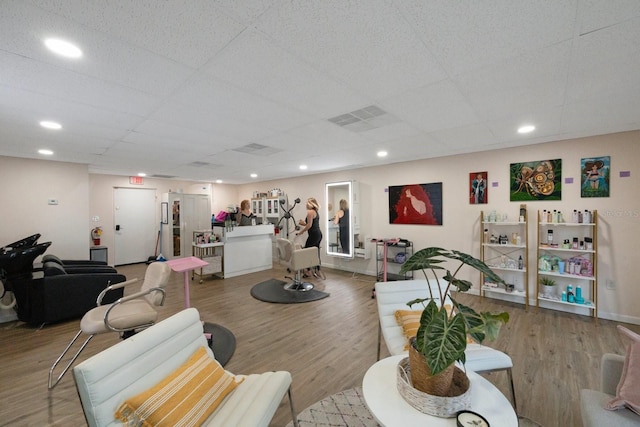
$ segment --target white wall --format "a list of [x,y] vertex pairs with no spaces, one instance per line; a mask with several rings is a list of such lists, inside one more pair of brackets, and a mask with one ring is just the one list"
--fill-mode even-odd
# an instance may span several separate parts
[[[414,241],[416,249],[433,246],[456,249],[478,257],[480,252],[480,211],[494,209],[499,212],[506,212],[515,219],[521,202],[509,202],[509,167],[512,163],[562,158],[562,200],[550,202],[540,201],[528,202],[530,251],[529,265],[536,266],[536,231],[535,217],[538,209],[560,209],[566,214],[576,209],[598,210],[600,222],[598,239],[599,251],[598,268],[600,317],[640,324],[640,287],[635,285],[640,273],[640,260],[635,249],[640,232],[640,199],[637,195],[639,186],[640,144],[640,132],[635,131],[595,137],[585,138],[402,163],[386,166],[368,168],[239,186],[238,193],[240,197],[248,197],[256,190],[262,191],[275,187],[282,188],[291,200],[297,196],[304,200],[311,195],[324,204],[324,183],[345,180],[356,180],[360,182],[362,223],[360,235],[382,238],[401,237]],[[443,182],[443,226],[389,225],[387,187],[391,185],[417,184]],[[594,156],[611,156],[611,193],[609,198],[580,198],[580,159]],[[488,171],[489,192],[487,205],[471,205],[468,200],[469,172]],[[323,257],[323,264],[338,266],[351,271],[376,274],[375,257],[367,261],[358,259],[352,261]],[[529,268],[529,289],[531,301],[535,298],[535,268]],[[613,280],[617,285],[615,290],[606,289],[606,280]],[[469,271],[468,279],[477,284],[479,280],[478,275]],[[620,171],[631,171],[631,178],[619,178]],[[573,184],[565,184],[566,177],[573,177]],[[295,215],[303,215],[303,207]]]
[[[360,183],[361,199],[361,236],[384,237],[402,237],[414,241],[416,248],[436,246],[461,250],[479,256],[480,210],[494,210],[516,216],[520,202],[509,202],[509,167],[511,163],[561,158],[563,162],[563,192],[561,202],[527,202],[530,217],[534,217],[538,209],[559,209],[567,213],[575,209],[599,210],[599,312],[601,317],[640,324],[640,287],[636,285],[640,267],[636,241],[640,235],[640,200],[637,196],[640,159],[640,131],[629,132],[402,163],[398,164],[236,186],[220,184],[202,185],[192,182],[145,179],[143,188],[156,188],[158,207],[163,192],[181,189],[185,192],[211,191],[213,213],[252,196],[253,192],[281,188],[292,201],[299,196],[303,201],[293,212],[298,220],[304,216],[304,201],[309,197],[315,197],[324,205],[324,183],[345,180],[356,180]],[[128,177],[88,174],[86,165],[0,157],[0,179],[6,184],[0,187],[0,198],[3,202],[0,226],[0,245],[39,232],[44,235],[41,241],[54,241],[51,252],[67,257],[87,258],[90,241],[89,231],[95,225],[104,226],[103,244],[113,247],[113,187],[138,187],[129,184]],[[443,182],[443,226],[389,225],[387,186]],[[580,158],[611,155],[611,196],[606,198],[581,199],[580,194]],[[467,198],[469,172],[488,171],[489,191],[489,205],[470,205]],[[375,257],[350,261],[323,256],[323,264],[374,275],[376,270]],[[529,221],[530,248],[529,263],[535,266],[536,221]],[[535,268],[529,273],[530,295],[535,296]],[[615,290],[606,289],[605,282],[612,279],[617,285]],[[49,206],[46,202],[50,198],[58,198],[59,206]],[[619,178],[620,171],[631,171],[630,178]],[[96,225],[90,219],[96,214],[102,221]],[[469,274],[469,280],[478,283],[477,274]],[[574,184],[564,184],[566,177],[573,177]],[[328,218],[322,218],[322,226],[325,231]]]
[[[53,242],[47,252],[67,258],[78,257],[85,259],[89,258],[90,235],[91,225],[89,221],[89,179],[87,165],[6,157],[0,157],[0,220],[0,242],[2,246],[38,232],[42,235],[38,242]],[[48,205],[48,199],[57,199],[58,205]]]

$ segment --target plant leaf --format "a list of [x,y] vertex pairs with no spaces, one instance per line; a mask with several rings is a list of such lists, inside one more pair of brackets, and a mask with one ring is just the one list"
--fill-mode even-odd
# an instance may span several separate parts
[[450,365],[464,356],[464,351],[466,348],[466,337],[464,320],[459,313],[450,319],[446,311],[443,307],[437,313],[432,320],[427,326],[424,336],[425,340],[425,344],[422,348],[427,360],[427,363],[432,374],[435,375],[443,371]]
[[417,332],[416,339],[417,348],[419,349],[424,348],[425,338],[426,338],[425,334],[427,325],[431,323],[439,310],[437,305],[434,300],[431,300],[425,308],[421,316],[420,325]]
[[466,333],[472,337],[475,342],[482,343],[485,338],[484,328],[485,326],[485,319],[472,308],[459,303],[452,298],[452,301],[457,310],[461,315],[465,323]]
[[484,330],[488,339],[493,340],[497,339],[500,329],[503,323],[507,323],[509,319],[509,314],[505,312],[495,314],[487,312],[482,312],[481,315],[484,321]]
[[410,271],[433,269],[444,269],[438,265],[446,261],[437,257],[444,256],[445,250],[441,248],[433,247],[422,249],[416,252],[407,260],[403,264],[400,270],[400,275]]

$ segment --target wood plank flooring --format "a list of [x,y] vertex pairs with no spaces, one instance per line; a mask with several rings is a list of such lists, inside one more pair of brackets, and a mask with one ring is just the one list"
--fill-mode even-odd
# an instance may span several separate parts
[[[314,280],[317,288],[331,293],[329,298],[309,303],[289,305],[263,303],[251,297],[249,291],[253,285],[271,278],[283,279],[284,269],[276,265],[273,270],[222,280],[208,277],[199,285],[197,276],[191,284],[192,306],[198,308],[203,319],[229,328],[237,338],[237,350],[226,368],[234,373],[250,373],[285,369],[292,373],[294,404],[298,411],[331,394],[360,385],[365,372],[376,361],[377,325],[377,309],[371,293],[375,278],[325,268],[326,280]],[[514,363],[513,372],[520,413],[546,427],[582,425],[579,410],[579,389],[599,387],[599,360],[604,352],[624,353],[624,348],[615,328],[617,323],[601,320],[597,326],[592,319],[555,311],[531,308],[527,313],[522,305],[462,294],[459,300],[480,310],[504,310],[510,312],[511,320],[502,330],[498,340],[487,345],[509,353]],[[79,319],[40,328],[30,327],[20,322],[0,324],[0,426],[85,426],[83,414],[70,372],[52,392],[47,390],[48,368],[79,328]],[[172,273],[165,306],[160,309],[160,317],[165,318],[184,308],[183,274]],[[115,333],[98,336],[91,341],[79,359],[84,359],[119,341]],[[283,426],[291,420],[286,398],[275,415],[272,426]],[[509,398],[509,391],[505,372],[485,375]],[[144,277],[145,264],[118,267],[127,278]],[[633,330],[640,333],[640,326],[626,325]],[[382,357],[389,355],[383,344]]]

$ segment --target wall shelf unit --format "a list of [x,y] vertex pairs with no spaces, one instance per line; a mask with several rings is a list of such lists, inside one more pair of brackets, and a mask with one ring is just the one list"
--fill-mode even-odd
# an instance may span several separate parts
[[508,287],[506,288],[490,282],[481,274],[481,285],[480,294],[481,298],[486,296],[490,297],[505,296],[513,297],[514,302],[523,303],[528,310],[529,302],[529,287],[527,270],[528,264],[528,234],[526,205],[521,205],[517,221],[499,221],[494,211],[490,214],[480,211],[480,259],[507,283]]
[[[587,222],[551,222],[538,210],[537,232],[539,241],[537,247],[536,292],[536,306],[539,307],[541,302],[545,303],[548,308],[585,314],[593,317],[596,322],[598,318],[597,305],[598,296],[597,271],[597,211],[593,210]],[[556,282],[556,286],[545,286],[540,283],[544,278],[550,279]]]

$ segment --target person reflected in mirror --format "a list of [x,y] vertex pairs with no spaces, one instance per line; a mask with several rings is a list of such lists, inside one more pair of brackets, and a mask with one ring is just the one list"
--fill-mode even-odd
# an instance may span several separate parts
[[333,222],[339,226],[339,238],[340,242],[341,252],[345,254],[350,254],[350,235],[349,212],[348,202],[345,199],[341,199],[339,203],[340,208],[337,212],[334,218]]
[[[308,235],[304,248],[312,247],[318,247],[318,255],[320,258],[320,245],[323,238],[319,223],[320,219],[319,212],[320,206],[315,198],[311,197],[307,199],[306,207],[307,211],[306,220],[300,220],[299,225],[304,227],[295,234],[300,235],[308,231]],[[303,276],[305,278],[310,276],[311,270],[307,269]],[[318,270],[321,267],[317,266]]]
[[238,223],[241,226],[248,226],[252,225],[255,220],[256,216],[252,213],[250,204],[249,200],[246,199],[241,202],[240,209],[240,217]]

